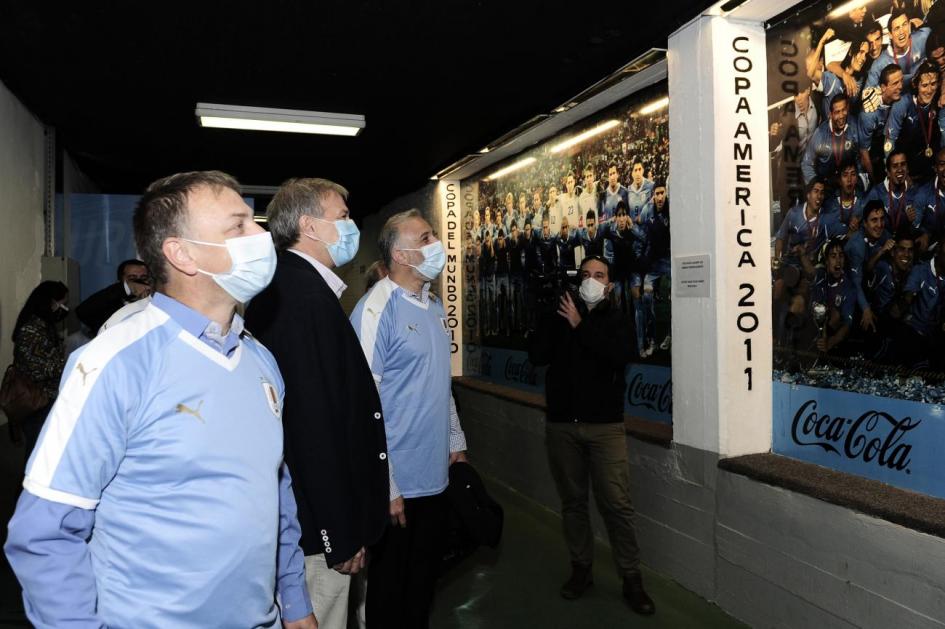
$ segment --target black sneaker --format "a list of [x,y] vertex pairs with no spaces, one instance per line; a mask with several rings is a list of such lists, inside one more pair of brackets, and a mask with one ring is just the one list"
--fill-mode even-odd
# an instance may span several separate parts
[[587,566],[579,564],[572,564],[572,573],[568,581],[563,584],[560,590],[561,596],[566,599],[572,600],[580,598],[589,586],[593,585],[593,580],[591,570],[591,566]]
[[655,605],[644,589],[641,576],[638,574],[634,575],[629,575],[624,578],[622,591],[625,598],[635,613],[642,615],[651,615],[655,613]]

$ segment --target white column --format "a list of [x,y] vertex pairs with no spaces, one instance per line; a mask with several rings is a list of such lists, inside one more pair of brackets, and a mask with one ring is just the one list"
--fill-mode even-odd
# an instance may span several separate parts
[[[674,441],[727,456],[770,450],[771,442],[771,336],[769,172],[767,135],[765,34],[761,24],[707,16],[695,20],[670,37],[668,54],[670,109],[670,184],[673,267],[673,327]],[[679,296],[679,258],[708,255],[709,297]]]

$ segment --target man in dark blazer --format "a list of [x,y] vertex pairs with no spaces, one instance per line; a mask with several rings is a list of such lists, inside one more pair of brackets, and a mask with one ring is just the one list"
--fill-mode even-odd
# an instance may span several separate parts
[[306,582],[321,629],[345,629],[351,576],[364,567],[365,549],[380,538],[388,521],[390,485],[384,420],[376,386],[358,339],[338,300],[346,287],[333,269],[350,261],[357,251],[359,235],[346,206],[347,191],[339,185],[323,179],[294,179],[284,183],[267,207],[268,224],[280,256],[272,283],[250,303],[246,313],[246,328],[274,354],[283,376],[286,390],[282,421],[285,435],[285,457],[292,474],[302,531],[301,546],[305,554]]

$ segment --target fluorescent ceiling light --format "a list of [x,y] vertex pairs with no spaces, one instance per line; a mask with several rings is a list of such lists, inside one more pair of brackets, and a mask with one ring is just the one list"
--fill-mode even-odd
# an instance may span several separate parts
[[203,127],[234,129],[351,136],[356,136],[365,126],[365,119],[363,115],[357,115],[310,111],[197,103],[195,113]]
[[264,196],[274,196],[280,187],[276,186],[253,185],[240,184],[240,188],[243,194],[248,194]]
[[768,106],[768,111],[779,107],[791,101],[795,98],[792,94],[783,99],[772,104]]
[[744,4],[748,0],[728,0],[719,7],[723,14],[729,13]]
[[487,177],[486,180],[495,180],[525,167],[535,162],[537,158],[533,157],[528,157],[512,164],[509,166],[499,170]]
[[268,220],[267,216],[257,215],[255,216],[254,217],[254,221],[258,223],[266,223],[269,221]]
[[653,113],[662,109],[668,106],[669,102],[669,97],[664,97],[651,103],[650,103],[640,109],[638,112],[641,115],[647,115]]
[[705,12],[706,15],[718,15],[725,16],[749,2],[751,0],[722,0]]
[[829,13],[827,17],[834,18],[839,17],[864,6],[870,2],[870,0],[852,0],[842,4]]
[[580,143],[587,139],[605,132],[620,124],[619,120],[613,119],[596,126],[552,147],[550,153],[557,153]]
[[478,152],[481,154],[485,154],[490,152],[490,148],[489,147],[485,147]]

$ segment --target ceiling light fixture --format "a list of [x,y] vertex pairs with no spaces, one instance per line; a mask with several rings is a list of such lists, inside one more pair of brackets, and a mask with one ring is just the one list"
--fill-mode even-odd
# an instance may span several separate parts
[[768,106],[768,112],[795,99],[795,95],[789,95],[783,99],[772,104]]
[[668,106],[669,102],[669,97],[663,97],[644,106],[637,112],[641,115],[647,115],[653,113],[662,109]]
[[197,103],[195,113],[203,127],[232,129],[349,136],[356,136],[365,126],[365,117],[361,115],[343,114],[322,112],[201,103]]
[[828,18],[834,18],[842,16],[869,3],[872,0],[852,0],[842,4],[828,14]]
[[719,8],[723,15],[729,13],[739,7],[746,3],[749,0],[728,0],[720,4]]
[[501,169],[486,177],[487,182],[498,179],[506,175],[521,169],[535,162],[537,158],[533,157],[529,157],[514,163],[507,167]]
[[241,184],[240,188],[243,194],[265,196],[274,196],[280,187],[276,186],[254,185]]
[[[440,179],[447,177],[465,179],[483,171],[507,158],[520,153],[537,143],[559,134],[590,114],[599,111],[625,97],[666,77],[666,49],[651,48],[617,70],[552,110],[550,114],[539,114],[488,144],[485,148],[462,157],[437,173]],[[573,108],[579,108],[574,112],[568,113]]]
[[619,120],[613,119],[600,124],[569,139],[556,145],[550,149],[550,153],[557,153],[583,142],[585,140],[605,132],[620,124]]

